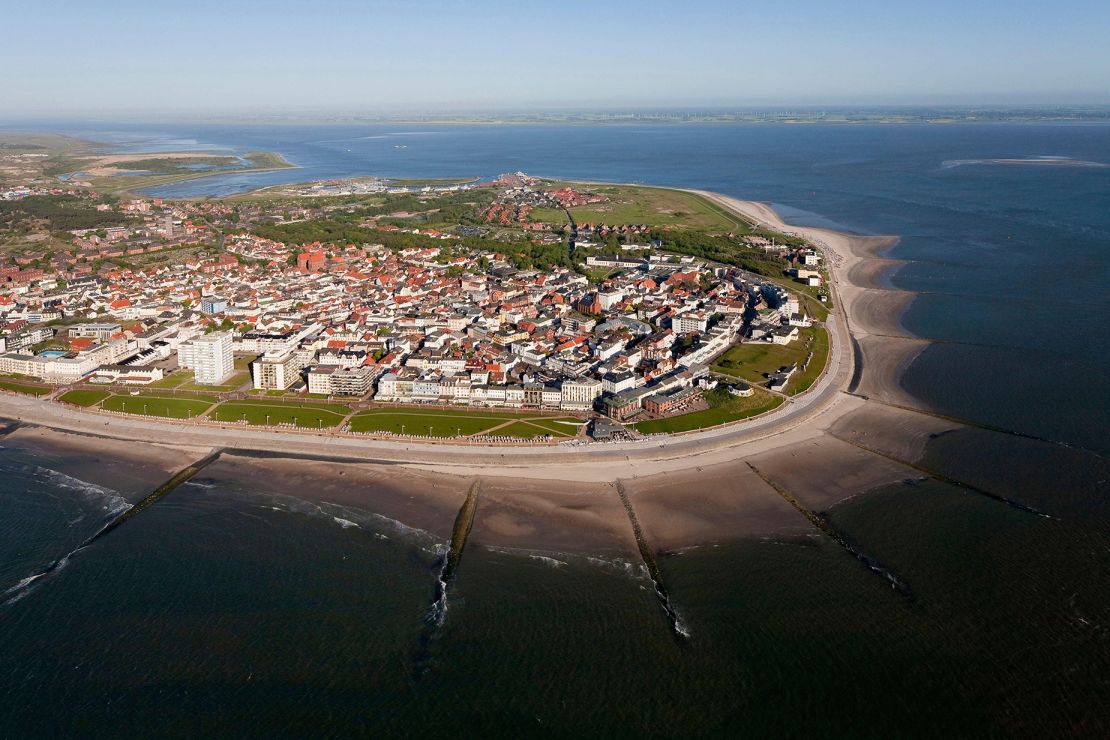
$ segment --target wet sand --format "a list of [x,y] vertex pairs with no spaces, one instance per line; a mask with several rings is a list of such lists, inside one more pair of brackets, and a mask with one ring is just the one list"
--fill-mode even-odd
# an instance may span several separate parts
[[810,525],[783,498],[744,463],[736,462],[701,469],[627,480],[624,484],[648,541],[659,550],[673,550],[692,545],[724,543],[736,539],[774,534],[785,536],[810,532]]
[[43,467],[54,469],[78,479],[117,491],[132,501],[142,497],[165,482],[177,472],[207,454],[209,450],[202,448],[191,448],[118,440],[111,438],[69,433],[32,425],[24,425],[2,438],[2,446],[36,457]]
[[877,404],[865,404],[856,410],[842,416],[830,427],[829,434],[839,439],[869,448],[911,463],[919,462],[924,456],[931,440],[940,435],[946,434],[963,427],[957,423],[905,410]]
[[749,458],[748,462],[763,475],[798,499],[806,507],[815,511],[825,511],[851,497],[894,483],[924,477],[912,468],[860,449],[828,435],[807,443]]
[[221,481],[232,482],[259,492],[284,495],[304,500],[353,507],[397,521],[409,527],[426,531],[442,539],[450,539],[455,518],[472,480],[448,474],[440,474],[394,466],[284,458],[260,458],[226,453],[205,471],[204,478],[218,485]]
[[636,544],[631,526],[615,490],[608,484],[568,483],[555,487],[548,481],[496,478],[482,479],[478,508],[469,541],[476,545],[554,552],[617,552],[628,555],[636,552]]

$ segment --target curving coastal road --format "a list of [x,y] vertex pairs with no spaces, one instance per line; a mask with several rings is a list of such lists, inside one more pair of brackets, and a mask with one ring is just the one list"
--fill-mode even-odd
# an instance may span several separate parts
[[[443,444],[373,439],[351,435],[194,424],[98,414],[27,396],[0,395],[0,416],[61,431],[177,447],[241,449],[399,464],[467,475],[503,476],[584,481],[603,481],[688,469],[730,461],[820,436],[833,421],[866,401],[841,393],[849,386],[855,367],[850,330],[840,298],[839,285],[848,236],[825,230],[786,226],[769,207],[699,191],[702,196],[757,223],[807,237],[825,251],[832,281],[833,311],[828,320],[830,350],[827,371],[809,391],[763,416],[716,428],[670,436],[657,436],[638,441],[537,447]],[[841,245],[830,244],[837,236],[845,241]]]

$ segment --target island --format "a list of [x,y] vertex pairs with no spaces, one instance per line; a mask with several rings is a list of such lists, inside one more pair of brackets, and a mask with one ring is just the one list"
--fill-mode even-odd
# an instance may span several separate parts
[[[788,226],[768,206],[707,192],[639,185],[570,182],[512,172],[482,183],[473,178],[413,181],[368,178],[280,186],[220,199],[172,200],[113,190],[54,174],[48,163],[76,158],[73,141],[43,137],[8,140],[0,156],[0,281],[0,415],[125,439],[163,438],[209,447],[312,451],[480,469],[491,460],[515,460],[526,475],[615,478],[614,457],[646,471],[688,467],[735,457],[738,444],[785,445],[868,399],[859,390],[863,349],[869,335],[885,337],[867,350],[883,370],[905,362],[922,344],[879,327],[906,305],[907,295],[874,289],[874,278],[892,263],[874,256],[894,240]],[[149,168],[175,158],[132,153],[116,165]],[[875,372],[871,380],[896,395],[891,373]],[[845,301],[860,315],[849,322]]]

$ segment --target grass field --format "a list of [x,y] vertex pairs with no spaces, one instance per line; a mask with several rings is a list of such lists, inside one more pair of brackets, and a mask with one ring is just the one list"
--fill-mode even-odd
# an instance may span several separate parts
[[53,391],[53,388],[25,384],[8,380],[0,380],[0,389],[29,395],[40,396],[47,395]]
[[[714,231],[747,231],[751,226],[722,208],[699,196],[675,190],[627,185],[572,185],[568,183],[556,183],[553,187],[573,186],[577,189],[606,195],[610,201],[570,208],[577,223],[640,224],[662,227],[673,226]],[[566,223],[565,213],[556,209],[537,209],[532,216],[534,220],[557,224]]]
[[84,407],[90,407],[95,405],[106,399],[112,395],[109,391],[89,389],[76,389],[68,392],[62,395],[59,400],[71,404]]
[[785,391],[790,395],[795,395],[808,389],[817,380],[828,361],[829,349],[829,338],[827,330],[823,327],[814,327],[812,339],[807,349],[807,354],[812,351],[813,355],[804,371],[800,370],[791,378]]
[[530,422],[516,421],[490,432],[494,436],[510,437],[520,439],[532,439],[538,437],[550,436],[555,437],[564,437],[569,436],[564,432],[547,428],[543,428]]
[[209,408],[212,404],[212,400],[204,399],[169,398],[150,395],[126,396],[113,395],[105,400],[101,405],[103,409],[133,414],[183,419],[197,417]]
[[407,435],[451,437],[481,434],[507,422],[526,423],[519,436],[529,438],[549,433],[555,436],[573,436],[576,428],[566,425],[552,424],[556,420],[574,420],[570,417],[540,417],[527,412],[473,410],[461,408],[459,410],[385,409],[373,409],[361,412],[352,417],[350,424],[351,431],[362,433],[371,432],[388,432]]
[[783,398],[758,390],[751,397],[745,398],[734,397],[721,390],[706,395],[712,407],[708,409],[672,417],[635,423],[631,426],[642,434],[669,433],[683,432],[711,427],[757,415],[776,408],[784,402]]
[[[245,370],[239,370],[223,384],[217,385],[204,385],[196,383],[194,373],[187,370],[179,370],[166,376],[161,380],[150,384],[150,388],[192,390],[214,392],[228,392],[238,390],[242,385],[250,380],[250,372]],[[236,362],[237,370],[240,363]]]
[[161,389],[174,389],[179,387],[185,383],[193,381],[194,376],[192,371],[183,370],[179,370],[164,376],[161,380],[153,382],[147,387]]
[[359,413],[351,419],[350,426],[352,432],[388,432],[407,435],[448,437],[479,434],[506,421],[506,416],[477,412],[473,414],[458,412],[430,412],[382,410],[373,410]]
[[209,419],[225,422],[236,422],[244,420],[251,425],[266,425],[291,424],[308,429],[331,428],[339,425],[350,410],[347,406],[332,404],[294,404],[290,403],[268,404],[263,401],[248,400],[222,403],[209,415]]
[[719,373],[744,380],[753,384],[766,384],[765,374],[776,372],[780,367],[793,363],[801,364],[809,353],[811,342],[814,347],[815,357],[805,374],[814,373],[808,384],[811,384],[823,365],[828,351],[828,337],[825,327],[811,327],[799,330],[799,337],[788,345],[779,345],[761,342],[744,343],[733,347],[715,361],[711,369]]
[[556,436],[572,436],[576,435],[579,427],[583,422],[581,420],[570,417],[562,417],[557,419],[530,419],[527,423],[540,427]]

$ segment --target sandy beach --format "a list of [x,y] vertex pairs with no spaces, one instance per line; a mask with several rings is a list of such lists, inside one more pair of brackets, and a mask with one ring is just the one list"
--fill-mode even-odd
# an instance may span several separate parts
[[482,492],[471,537],[482,545],[558,551],[635,549],[631,526],[613,486],[620,479],[654,548],[677,548],[745,536],[807,532],[810,526],[774,488],[786,489],[811,508],[824,510],[859,492],[922,475],[910,467],[924,452],[929,435],[949,431],[953,425],[917,413],[892,409],[878,402],[911,404],[897,377],[927,343],[905,334],[897,317],[914,296],[890,288],[884,277],[902,263],[880,256],[897,241],[892,237],[858,237],[829,230],[786,225],[768,205],[698,192],[761,225],[808,238],[822,249],[830,265],[834,311],[828,322],[832,342],[827,374],[807,393],[763,417],[727,427],[642,441],[588,446],[507,447],[436,445],[338,435],[216,427],[93,414],[23,396],[0,394],[0,417],[21,420],[25,425],[7,437],[13,443],[63,446],[146,470],[143,480],[168,474],[218,448],[230,451],[205,471],[205,479],[260,483],[275,493],[363,508],[441,537],[449,537],[454,518],[472,482],[479,480]]

